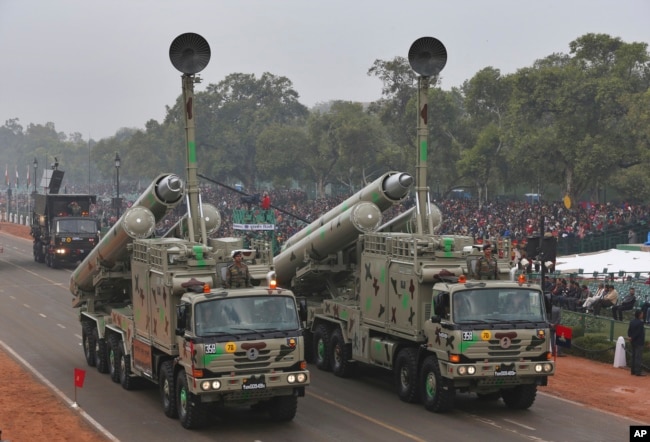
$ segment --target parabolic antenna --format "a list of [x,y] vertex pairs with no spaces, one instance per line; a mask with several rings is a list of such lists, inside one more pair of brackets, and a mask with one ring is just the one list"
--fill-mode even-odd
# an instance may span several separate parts
[[447,52],[445,46],[438,39],[431,37],[423,37],[416,40],[411,46],[409,50],[408,57],[409,62],[413,70],[421,76],[429,77],[437,75],[445,67],[447,59]]
[[171,44],[169,51],[169,57],[174,67],[179,71],[188,75],[192,75],[201,71],[208,65],[211,54],[210,47],[207,41],[200,35],[193,33],[184,33],[175,38]]

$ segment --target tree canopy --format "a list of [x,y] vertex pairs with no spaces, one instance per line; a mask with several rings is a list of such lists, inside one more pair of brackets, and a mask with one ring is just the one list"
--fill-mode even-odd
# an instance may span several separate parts
[[[629,42],[604,34],[586,34],[569,43],[569,52],[551,54],[506,76],[491,65],[482,69],[460,87],[444,91],[435,78],[429,89],[428,184],[443,193],[459,188],[469,189],[480,201],[533,188],[556,200],[568,194],[572,200],[599,198],[599,189],[606,187],[623,201],[650,202],[650,179],[645,172],[650,161],[650,58],[647,43]],[[353,191],[390,169],[415,173],[417,76],[403,56],[389,60],[376,60],[366,73],[379,79],[382,85],[376,101],[369,103],[334,101],[309,109],[303,105],[290,79],[266,72],[261,75],[233,73],[195,94],[196,137],[199,172],[226,183],[241,183],[247,190],[269,184],[276,187],[312,185],[322,195],[329,183]],[[163,172],[185,173],[185,134],[182,97],[178,96],[162,122],[149,120],[143,129],[119,128],[114,136],[97,141],[83,139],[80,133],[64,134],[56,131],[54,123],[20,125],[18,119],[7,120],[0,128],[0,160],[22,172],[37,158],[41,170],[57,158],[66,175],[66,182],[82,185],[103,180],[110,182],[114,173],[113,155],[118,151],[122,159],[121,178],[125,180],[152,179]]]

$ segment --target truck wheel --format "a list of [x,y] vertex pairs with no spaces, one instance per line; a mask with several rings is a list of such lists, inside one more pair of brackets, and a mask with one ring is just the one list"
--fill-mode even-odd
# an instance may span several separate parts
[[112,380],[116,383],[120,383],[119,357],[118,352],[122,344],[122,342],[117,335],[112,334],[109,338],[108,355],[109,373]]
[[297,411],[297,396],[279,396],[271,399],[269,410],[269,414],[272,420],[276,422],[285,422],[293,420]]
[[329,356],[330,358],[329,343],[329,331],[325,324],[319,324],[314,331],[313,343],[314,347],[314,355],[315,363],[318,369],[326,371],[330,371],[330,363]]
[[330,358],[332,371],[336,376],[343,377],[348,377],[352,375],[355,367],[352,361],[352,349],[351,344],[345,344],[341,329],[337,327],[332,334],[330,341],[331,356]]
[[415,402],[419,399],[418,380],[418,349],[410,347],[400,350],[395,361],[394,369],[395,381],[399,398],[405,402],[411,403]]
[[421,371],[420,386],[425,408],[430,411],[441,413],[449,410],[453,407],[455,396],[455,391],[452,385],[445,379],[441,375],[437,358],[434,356],[429,356],[424,361]]
[[109,373],[109,363],[107,347],[107,343],[105,338],[99,338],[97,329],[94,327],[92,336],[95,343],[95,365],[99,373]]
[[93,331],[94,325],[89,322],[82,322],[82,344],[86,361],[89,366],[93,367],[96,365],[95,348],[95,343],[93,339]]
[[200,399],[190,392],[187,383],[185,372],[181,369],[176,378],[176,401],[178,412],[178,416],[182,426],[187,429],[194,429],[201,428],[205,423],[207,419],[206,405],[200,402]]
[[502,398],[507,407],[513,409],[528,409],[534,403],[536,396],[537,388],[536,384],[527,384],[525,385],[520,385],[512,389],[506,389],[502,390]]
[[178,418],[178,413],[176,403],[176,395],[174,379],[173,366],[171,361],[165,361],[160,365],[159,382],[159,386],[162,405],[165,415],[171,418]]
[[130,361],[130,355],[126,355],[121,345],[118,349],[117,353],[119,364],[119,374],[120,382],[122,386],[125,390],[131,390],[135,389],[136,385],[136,378],[131,376]]
[[45,262],[45,256],[43,252],[42,247],[43,247],[40,241],[38,241],[34,243],[34,248],[33,246],[34,252],[34,258],[36,262],[43,263]]

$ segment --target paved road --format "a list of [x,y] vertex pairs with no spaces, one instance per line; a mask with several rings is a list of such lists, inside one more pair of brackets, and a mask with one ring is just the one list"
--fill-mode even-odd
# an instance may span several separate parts
[[401,402],[393,392],[389,376],[385,372],[367,368],[356,379],[341,379],[312,367],[313,380],[306,397],[300,400],[298,415],[292,423],[281,425],[270,422],[266,415],[245,409],[231,411],[217,418],[209,428],[190,432],[182,428],[178,422],[163,416],[156,387],[146,387],[136,391],[125,391],[108,377],[85,365],[82,351],[80,330],[75,310],[71,308],[71,295],[67,289],[71,269],[54,270],[34,262],[31,253],[31,242],[0,233],[0,240],[5,246],[5,253],[0,256],[0,338],[58,389],[73,398],[73,371],[74,367],[87,369],[85,386],[77,392],[77,401],[84,410],[119,440],[128,441],[155,440],[187,440],[198,441],[219,439],[233,441],[342,441],[361,440],[384,441],[478,440],[593,441],[627,440],[630,421],[541,394],[529,411],[514,412],[505,408],[502,402],[486,403],[468,395],[459,395],[457,410],[443,415],[429,413],[421,406]]

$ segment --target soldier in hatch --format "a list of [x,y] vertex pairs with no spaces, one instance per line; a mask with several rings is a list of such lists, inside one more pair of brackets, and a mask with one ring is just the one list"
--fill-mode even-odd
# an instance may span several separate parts
[[477,263],[477,273],[478,279],[483,279],[492,280],[497,279],[498,270],[497,265],[497,261],[492,255],[492,249],[491,245],[486,245],[483,250],[485,255],[479,259]]

